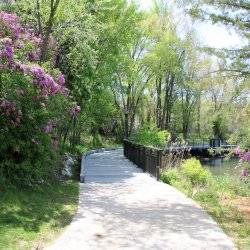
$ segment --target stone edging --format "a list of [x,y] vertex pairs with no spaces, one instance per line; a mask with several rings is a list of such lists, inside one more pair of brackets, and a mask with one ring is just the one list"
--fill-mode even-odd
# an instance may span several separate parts
[[94,150],[89,151],[85,153],[82,155],[81,164],[80,181],[82,183],[86,182],[85,181],[85,163],[86,157],[90,155],[95,153],[99,153],[107,151],[111,151],[121,149],[124,147],[117,147],[115,148],[102,148]]

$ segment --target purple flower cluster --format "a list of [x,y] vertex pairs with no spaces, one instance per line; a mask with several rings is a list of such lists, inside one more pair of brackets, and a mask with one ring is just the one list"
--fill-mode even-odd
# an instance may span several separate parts
[[0,70],[6,69],[6,68],[23,73],[24,74],[29,75],[32,77],[33,83],[34,85],[39,86],[41,90],[42,96],[46,96],[55,94],[59,92],[64,93],[62,94],[67,93],[67,90],[65,86],[65,80],[64,75],[60,73],[59,77],[58,78],[58,83],[56,83],[52,76],[48,74],[40,67],[36,65],[31,66],[24,64],[19,61],[14,61],[13,58],[13,51],[12,47],[5,47],[5,49],[1,50],[0,51],[0,59],[4,57],[7,61],[7,64],[0,65]]
[[58,78],[58,83],[62,86],[66,85],[65,84],[65,76],[62,74],[60,74]]
[[[250,151],[247,151],[240,149],[239,145],[235,150],[235,154],[239,156],[240,158],[240,163],[244,162],[248,162],[250,165]],[[243,167],[241,175],[244,177],[247,177],[249,173],[247,168],[248,167],[244,168]]]
[[241,174],[242,174],[243,177],[247,177],[248,175],[249,174],[247,169],[243,169]]
[[[33,31],[23,27],[22,26],[18,17],[14,14],[0,11],[0,73],[10,72],[14,74],[17,73],[24,76],[28,83],[33,84],[39,90],[32,98],[39,101],[43,109],[47,108],[43,101],[41,98],[49,97],[58,93],[68,96],[69,91],[65,86],[65,77],[62,73],[56,74],[54,70],[52,74],[47,73],[43,68],[36,64],[33,63],[39,61],[41,53],[42,37],[36,35]],[[5,116],[7,122],[17,126],[21,123],[22,115],[22,111],[18,109],[14,102],[9,101],[5,99],[0,99],[0,114]],[[56,135],[55,127],[58,126],[56,119],[50,119],[47,123],[43,130],[46,134],[50,134],[54,147],[58,145],[58,139]],[[29,93],[29,89],[20,88],[15,86],[14,91],[20,96],[24,97]],[[69,115],[74,118],[81,110],[80,106],[76,105],[69,110]],[[50,41],[50,49],[56,51],[57,43],[51,36]],[[32,142],[37,145],[36,138]]]
[[[23,31],[24,33],[24,28],[20,25],[19,21],[19,17],[15,14],[2,11],[0,11],[0,25],[1,27],[0,38],[3,37],[8,36],[13,38],[14,39],[18,39],[20,36]],[[3,26],[3,30],[2,28]]]
[[0,41],[0,70],[9,69],[23,73],[31,76],[33,84],[41,88],[41,96],[46,96],[55,94],[59,92],[59,91],[64,94],[68,92],[67,91],[64,86],[65,84],[65,79],[63,74],[59,74],[58,79],[57,78],[58,83],[54,80],[52,76],[46,73],[41,67],[34,65],[30,66],[19,61],[14,59],[14,55],[15,49],[21,49],[25,47],[25,41],[31,41],[35,48],[27,53],[27,60],[31,62],[38,61],[40,57],[40,46],[42,42],[41,37],[35,35],[31,32],[22,28],[19,22],[19,18],[15,14],[11,14],[0,11],[0,22],[3,26],[3,28],[6,32],[2,33]]
[[241,150],[239,146],[235,149],[235,154],[239,156],[241,160],[246,161],[249,163],[250,163],[250,151],[247,151]]
[[[58,80],[58,83],[56,83],[52,76],[48,74],[40,67],[35,65],[31,66],[24,64],[19,61],[13,61],[11,56],[9,61],[8,59],[8,65],[3,65],[5,66],[0,67],[0,69],[6,69],[6,67],[13,70],[17,71],[26,75],[31,75],[33,84],[41,88],[41,96],[44,96],[53,95],[59,92],[63,94],[67,92],[67,90],[65,86],[64,88],[65,81],[64,77],[61,73]],[[1,55],[0,53],[0,57],[1,59]]]
[[[9,38],[5,38],[1,40],[0,47],[0,59],[4,60],[9,64],[11,65],[13,62],[14,52],[12,39]],[[1,62],[0,60],[0,64],[1,66]]]
[[54,94],[58,92],[61,88],[61,86],[55,82],[53,78],[48,74],[46,74],[42,68],[38,66],[33,66],[30,68],[30,72],[32,75],[34,84],[39,86],[43,91],[46,97],[49,94]]

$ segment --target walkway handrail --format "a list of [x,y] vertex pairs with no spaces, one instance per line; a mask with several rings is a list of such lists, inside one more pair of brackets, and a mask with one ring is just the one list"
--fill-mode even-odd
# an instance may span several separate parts
[[142,145],[135,143],[125,139],[123,142],[124,142],[124,156],[127,158],[139,167],[145,172],[149,173],[152,176],[159,180],[160,176],[160,167],[161,169],[163,150],[161,149],[155,148]]
[[[160,169],[163,169],[165,166],[166,155],[170,153],[174,154],[180,150],[185,150],[185,157],[189,156],[189,155],[197,157],[210,157],[212,156],[209,151],[210,145],[204,146],[204,142],[202,145],[196,147],[187,145],[178,147],[166,147],[163,151],[163,149],[151,147],[143,145],[124,139],[124,156],[127,158],[143,170],[143,171],[148,173],[152,176],[159,180],[160,174]],[[231,148],[236,146],[235,145],[225,144],[222,147],[221,142],[217,146],[215,142],[212,148],[222,148],[225,150],[217,154],[223,154]],[[216,140],[211,140],[212,143]]]

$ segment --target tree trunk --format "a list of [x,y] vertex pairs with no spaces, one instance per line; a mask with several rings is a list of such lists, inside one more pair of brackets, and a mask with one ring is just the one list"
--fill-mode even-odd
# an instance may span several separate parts
[[157,95],[157,100],[156,115],[156,119],[157,127],[160,128],[161,128],[161,121],[162,105],[161,99],[162,85],[162,79],[160,78],[161,79],[156,79],[156,83]]
[[125,135],[126,140],[129,136],[129,125],[128,112],[127,112],[123,115],[125,115],[124,123]]
[[166,116],[165,120],[166,118],[164,129],[165,129],[169,130],[170,128],[171,117],[172,111],[173,94],[174,85],[175,81],[175,76],[173,75],[171,75],[171,78],[169,83],[168,92],[167,105]]
[[164,105],[162,119],[161,128],[164,129],[169,129],[170,127],[170,123],[172,111],[173,93],[175,80],[175,76],[172,74],[167,74],[166,78],[165,91]]
[[201,136],[201,94],[199,93],[198,99],[197,116],[197,131],[200,138]]
[[42,35],[42,27],[41,20],[40,5],[40,0],[38,0],[36,1],[37,9],[37,15],[38,29],[39,34]]
[[43,38],[43,41],[41,49],[41,54],[40,61],[45,61],[47,58],[47,53],[49,41],[49,37],[52,32],[54,18],[59,4],[60,2],[60,0],[51,0],[51,4],[49,20],[48,21],[45,30],[45,34]]

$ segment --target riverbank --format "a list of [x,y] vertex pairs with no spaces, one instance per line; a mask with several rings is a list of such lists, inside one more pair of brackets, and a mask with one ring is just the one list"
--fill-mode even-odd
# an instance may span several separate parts
[[234,241],[236,246],[241,250],[249,250],[250,242],[250,188],[238,178],[226,175],[216,176],[212,174],[209,174],[206,184],[202,185],[192,185],[188,177],[184,175],[180,169],[172,169],[163,173],[161,177],[162,180],[175,187],[196,201],[216,220],[221,227]]

